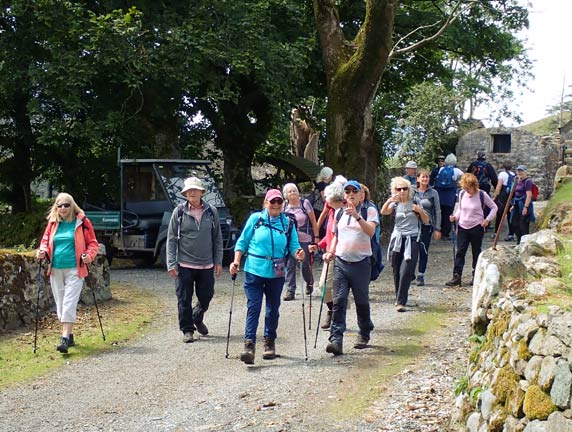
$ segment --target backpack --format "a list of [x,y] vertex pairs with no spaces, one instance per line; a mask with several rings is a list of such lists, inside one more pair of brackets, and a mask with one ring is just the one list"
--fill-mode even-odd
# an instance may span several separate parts
[[311,224],[305,206],[304,208],[305,201],[310,202],[311,207],[313,203],[306,199],[300,199],[300,207],[303,213],[306,217],[306,222],[303,227],[298,227],[297,221],[294,214],[285,210],[284,212],[289,218],[291,220],[295,223],[296,229],[301,232],[308,234],[313,235]]
[[449,189],[456,188],[457,186],[456,182],[453,178],[454,174],[454,166],[447,165],[441,169],[436,178],[436,187],[442,189]]
[[[374,235],[370,239],[370,244],[372,252],[371,259],[371,272],[370,281],[376,281],[383,270],[385,266],[383,263],[383,253],[379,242],[381,222],[376,228]],[[367,209],[370,207],[374,207],[379,214],[377,207],[373,202],[367,201],[360,207],[360,214],[363,219],[367,221]],[[343,210],[341,209],[337,211],[336,218],[336,222],[338,224],[343,214]]]
[[484,188],[488,190],[489,184],[489,175],[487,171],[487,163],[482,161],[477,161],[473,163],[471,171],[477,178],[479,184],[479,188],[483,189]]
[[532,201],[537,201],[539,194],[539,190],[537,185],[531,180],[532,184],[532,190],[531,188],[532,196]]
[[507,171],[508,177],[507,184],[505,188],[507,195],[510,195],[510,193],[512,189],[516,175],[517,174],[512,173]]

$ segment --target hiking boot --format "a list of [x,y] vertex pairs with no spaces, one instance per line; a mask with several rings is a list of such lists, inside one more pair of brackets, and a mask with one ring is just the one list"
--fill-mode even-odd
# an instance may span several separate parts
[[362,335],[358,335],[358,339],[357,337],[355,344],[354,342],[354,348],[357,349],[362,349],[366,348],[369,341],[370,340]]
[[70,347],[75,346],[74,337],[74,335],[73,334],[69,334],[68,337],[68,347]]
[[344,354],[343,353],[342,346],[341,342],[333,341],[332,341],[327,345],[326,350],[326,352],[329,353],[333,354],[335,356]]
[[295,299],[295,293],[293,292],[287,291],[283,298],[284,301],[291,301]]
[[504,241],[514,241],[514,235],[508,235],[508,236],[504,238]]
[[244,350],[241,354],[240,356],[240,360],[246,364],[254,364],[255,352],[255,343],[254,341],[250,339],[246,339],[244,343]]
[[332,311],[328,309],[327,314],[325,320],[325,321],[320,327],[325,330],[329,329],[331,325],[332,319]]
[[396,308],[397,312],[405,312],[406,310],[405,306],[400,304],[399,305],[398,303]]
[[424,276],[419,275],[416,280],[416,285],[419,286],[424,286],[425,284],[424,280]]
[[450,281],[446,282],[446,286],[453,287],[460,287],[461,285],[461,275],[457,274],[454,274],[452,279]]
[[263,359],[267,359],[268,360],[273,359],[276,357],[275,348],[275,340],[269,337],[264,337],[263,355]]
[[306,295],[311,295],[313,292],[313,284],[307,284],[306,287]]
[[196,322],[194,324],[197,330],[200,334],[204,336],[208,335],[208,331],[209,333],[207,326],[203,323],[205,322]]
[[183,342],[186,343],[190,343],[194,342],[193,333],[194,332],[185,332],[183,336]]
[[68,353],[69,341],[67,337],[61,337],[60,343],[57,347],[57,351],[58,351],[62,353]]

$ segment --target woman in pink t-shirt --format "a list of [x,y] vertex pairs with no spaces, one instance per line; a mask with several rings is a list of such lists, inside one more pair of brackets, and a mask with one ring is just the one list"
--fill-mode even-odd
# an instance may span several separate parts
[[[497,213],[498,207],[487,193],[479,189],[479,185],[476,176],[470,173],[464,173],[460,180],[460,186],[462,189],[459,194],[459,204],[454,214],[450,216],[450,222],[458,222],[457,239],[457,250],[455,258],[453,273],[453,278],[445,284],[448,286],[461,286],[462,273],[465,262],[465,256],[469,246],[471,244],[473,258],[472,263],[473,273],[473,277],[478,257],[481,253],[482,243],[486,228]],[[490,211],[485,219],[485,207],[489,207]],[[473,278],[470,283],[473,284]]]

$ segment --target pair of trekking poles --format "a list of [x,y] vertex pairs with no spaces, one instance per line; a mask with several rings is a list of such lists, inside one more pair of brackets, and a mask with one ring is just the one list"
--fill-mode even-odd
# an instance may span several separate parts
[[[37,277],[37,289],[36,298],[35,319],[34,345],[33,352],[36,353],[37,349],[37,339],[39,320],[39,305],[40,295],[42,284],[42,265],[44,260],[40,259],[39,261]],[[103,341],[107,340],[106,339],[104,332],[96,298],[95,291],[91,278],[91,273],[88,265],[88,274],[87,279],[89,287],[90,286],[97,314],[102,335]]]
[[[230,307],[229,312],[229,317],[226,347],[225,358],[229,358],[229,347],[231,327],[232,316],[236,279],[236,273],[231,278],[233,282],[232,285],[232,290]],[[303,329],[305,356],[305,361],[308,361],[307,340],[306,324],[305,301],[305,291],[302,287],[302,307]],[[326,283],[325,281],[322,289],[321,300],[314,344],[314,349],[316,349],[320,326],[321,318],[326,290]],[[312,296],[310,293],[310,305],[309,316],[310,322],[308,330],[311,330],[311,300]],[[326,263],[326,277],[328,273],[330,263]]]

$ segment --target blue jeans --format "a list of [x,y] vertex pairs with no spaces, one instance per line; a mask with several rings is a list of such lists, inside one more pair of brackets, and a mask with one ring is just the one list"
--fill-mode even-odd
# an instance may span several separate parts
[[357,321],[359,329],[359,334],[369,341],[370,337],[370,333],[374,327],[370,316],[369,287],[371,271],[371,264],[370,257],[355,263],[348,262],[336,257],[334,266],[333,287],[333,299],[332,320],[329,341],[343,343],[343,334],[346,329],[346,320],[347,304],[350,288],[351,288],[356,306]]
[[[211,300],[214,295],[214,268],[206,269],[192,269],[178,266],[178,276],[176,280],[176,292],[178,300],[178,308],[179,328],[183,333],[195,331],[194,323],[202,323],[204,314],[208,309]],[[192,308],[192,300],[193,292],[196,292],[197,300],[196,306]]]
[[245,331],[245,339],[250,339],[256,342],[256,336],[262,304],[263,294],[266,298],[266,308],[265,315],[264,336],[274,339],[278,336],[276,332],[278,326],[279,316],[280,299],[285,279],[283,278],[265,278],[246,272],[245,273],[244,289],[247,300],[247,311]]
[[420,245],[419,254],[419,265],[418,269],[419,275],[424,275],[427,267],[428,259],[428,252],[434,228],[432,225],[426,225],[422,224],[421,227]]

